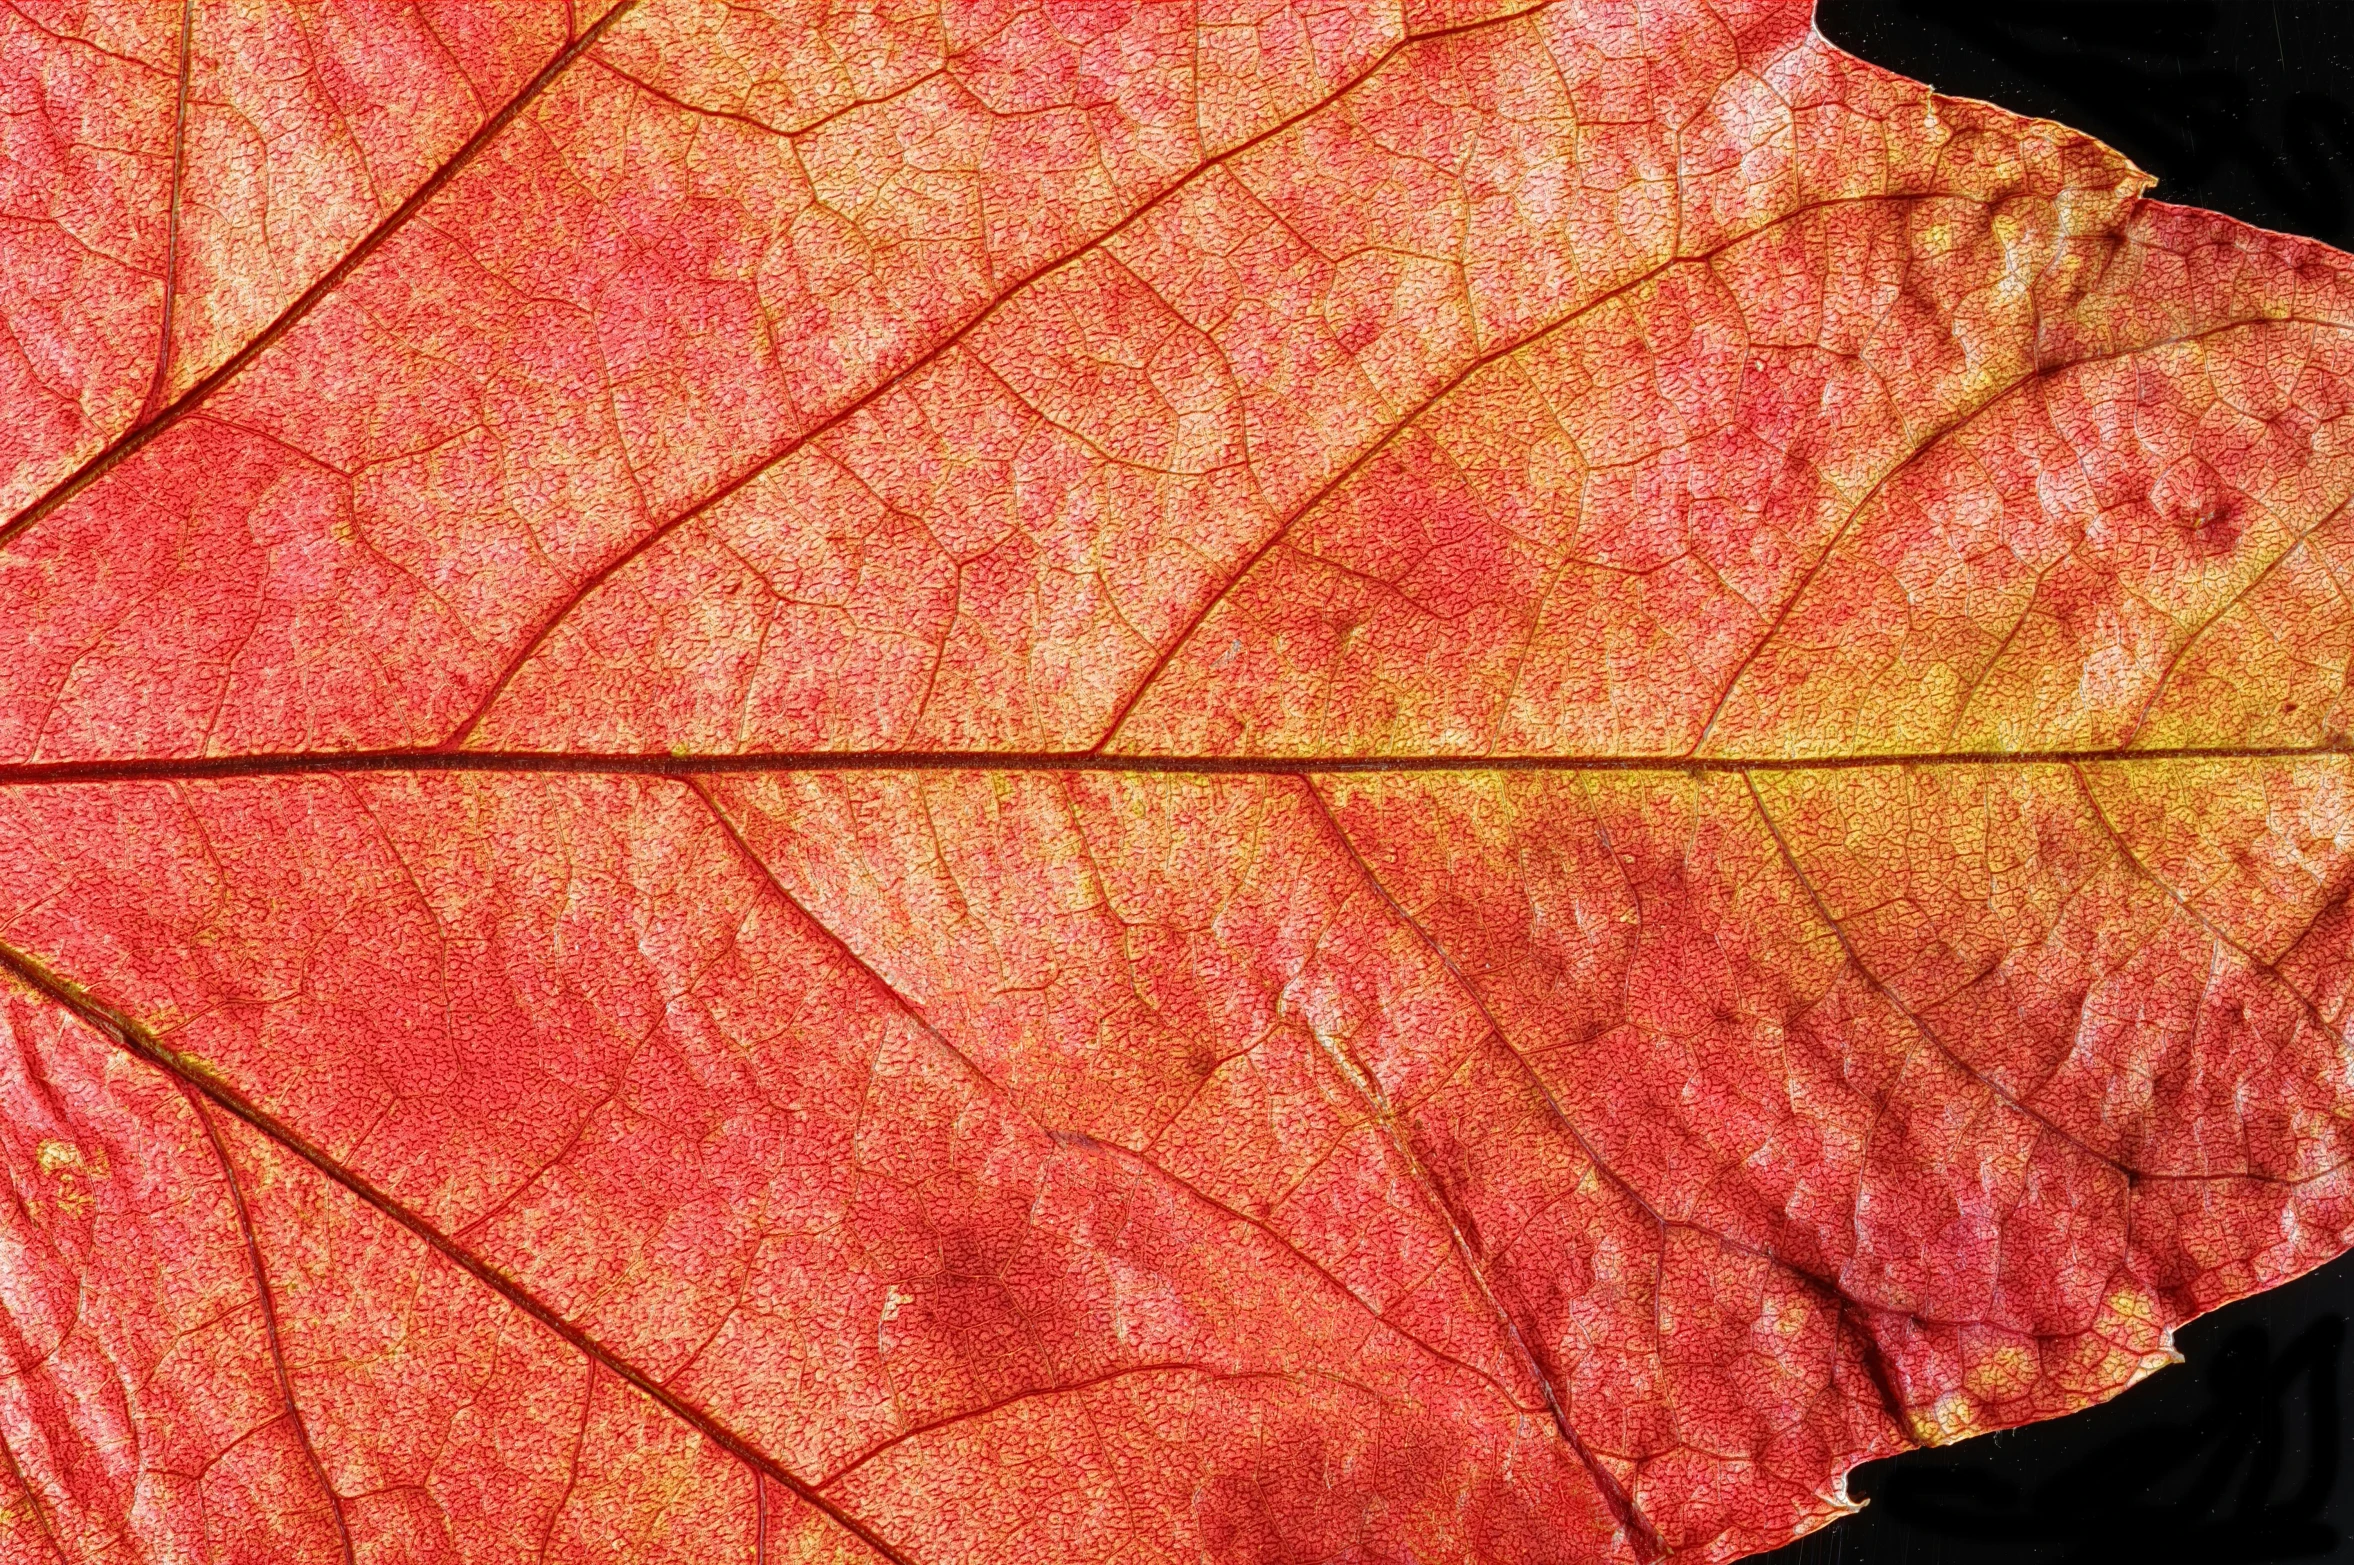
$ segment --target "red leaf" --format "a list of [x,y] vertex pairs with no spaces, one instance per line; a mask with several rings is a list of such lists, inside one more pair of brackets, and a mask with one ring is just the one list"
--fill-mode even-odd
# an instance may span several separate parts
[[2347,1247],[2354,789],[2346,754],[2349,269],[2334,251],[2142,199],[2142,175],[2085,137],[1904,83],[1825,45],[1800,4],[953,4],[942,10],[664,2],[614,8],[21,6],[0,22],[8,410],[0,445],[0,908],[6,927],[0,1529],[8,1558],[439,1559],[1725,1560],[1827,1521],[1858,1460],[2083,1407],[2167,1362],[2178,1323]]

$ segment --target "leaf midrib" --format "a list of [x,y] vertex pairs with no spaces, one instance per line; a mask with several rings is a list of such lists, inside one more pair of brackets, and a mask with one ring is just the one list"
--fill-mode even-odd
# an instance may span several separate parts
[[1948,767],[1975,768],[2342,759],[2354,757],[2354,739],[2311,745],[2118,747],[1878,752],[1827,755],[1497,754],[1430,752],[1285,756],[1216,754],[1103,754],[1080,751],[879,750],[706,753],[400,749],[44,761],[0,763],[0,788],[74,784],[390,773],[468,773],[691,777],[744,773],[1037,772],[1159,776],[1616,772],[1700,776]]

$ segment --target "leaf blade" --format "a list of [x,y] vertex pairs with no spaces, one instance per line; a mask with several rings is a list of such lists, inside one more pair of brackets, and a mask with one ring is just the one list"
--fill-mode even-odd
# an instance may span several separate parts
[[1567,1],[1529,8],[1180,18],[1139,10],[817,16],[651,4],[568,46],[565,71],[211,382],[203,399],[0,553],[15,700],[0,706],[0,889],[20,978],[217,1106],[248,1272],[290,1289],[268,1374],[349,1553],[444,1525],[376,1507],[343,1406],[447,1397],[431,1351],[386,1348],[374,1382],[309,1354],[411,1283],[320,1269],[351,1209],[586,1363],[580,1439],[683,1457],[560,1462],[580,1500],[491,1499],[450,1548],[565,1547],[878,1548],[888,1557],[1732,1557],[1838,1515],[1854,1461],[2085,1405],[2164,1363],[2181,1319],[2323,1260],[2347,1238],[2342,679],[2340,257],[2141,199],[2144,175],[2072,132],[1932,96],[1827,49],[1794,7],[1664,6],[1629,20]]

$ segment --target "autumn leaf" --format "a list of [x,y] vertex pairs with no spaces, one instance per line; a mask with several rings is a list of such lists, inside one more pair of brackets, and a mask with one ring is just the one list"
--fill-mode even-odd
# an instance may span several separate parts
[[54,1],[0,11],[0,690],[0,1156],[0,1558],[30,1560],[1721,1561],[1834,1518],[1858,1461],[2085,1407],[2169,1362],[2178,1324],[2354,1243],[2354,776],[2348,768],[2354,273],[2335,251],[2144,199],[2145,176],[2080,134],[1929,92],[1826,45],[1801,0],[1040,0],[415,6]]

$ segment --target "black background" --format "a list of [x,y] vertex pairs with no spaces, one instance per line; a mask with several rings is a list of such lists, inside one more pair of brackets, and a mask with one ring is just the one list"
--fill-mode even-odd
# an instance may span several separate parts
[[[2354,1357],[2343,1345],[2354,1300],[2354,1255],[2287,1286],[2189,1325],[2177,1342],[2187,1359],[2106,1405],[2069,1418],[1867,1465],[1849,1483],[1868,1509],[1758,1561],[1778,1565],[2198,1565],[2302,1559],[2354,1562],[2354,1496],[2345,1413]],[[2219,209],[2249,221],[2354,248],[2354,0],[2245,0],[2124,3],[2120,0],[1819,0],[1818,29],[1836,45],[1942,91],[2061,121],[2101,137],[2159,179],[2153,198]]]

